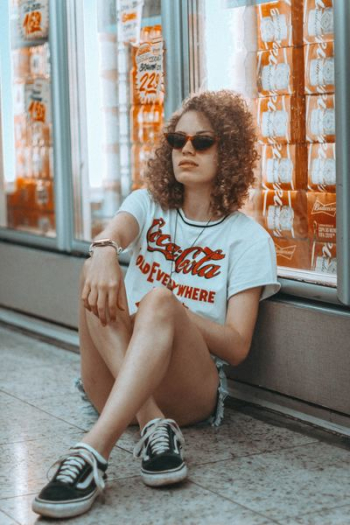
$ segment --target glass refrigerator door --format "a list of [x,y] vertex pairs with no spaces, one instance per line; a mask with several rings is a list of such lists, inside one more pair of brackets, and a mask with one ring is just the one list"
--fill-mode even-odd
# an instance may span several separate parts
[[1,56],[1,104],[3,167],[0,188],[0,196],[2,204],[1,226],[5,228],[48,237],[56,237],[55,221],[53,165],[50,56],[49,35],[49,0],[3,0],[1,7],[2,29]]
[[189,52],[192,59],[191,90],[231,88],[244,96],[256,118],[260,157],[256,170],[256,182],[243,211],[254,218],[270,233],[276,248],[279,276],[333,287],[337,284],[335,117],[334,37],[332,0],[306,0],[302,2],[291,0],[258,1],[226,0],[219,2],[199,0],[192,14],[190,41],[193,47]]
[[88,241],[100,232],[117,210],[122,201],[131,190],[142,187],[144,170],[152,148],[163,123],[164,107],[164,56],[160,0],[87,0],[70,2],[68,11],[70,79],[71,122],[72,138],[74,205],[75,215],[74,234],[76,246],[82,241]]

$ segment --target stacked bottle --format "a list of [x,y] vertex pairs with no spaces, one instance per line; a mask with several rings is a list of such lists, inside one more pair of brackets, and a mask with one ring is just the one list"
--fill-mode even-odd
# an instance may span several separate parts
[[256,6],[258,37],[257,70],[258,97],[255,102],[261,156],[259,174],[261,187],[259,209],[257,220],[268,230],[274,240],[279,266],[308,269],[308,253],[307,200],[306,196],[307,182],[307,153],[305,141],[305,109],[303,53],[303,23],[300,1],[279,0]]
[[258,127],[261,158],[258,170],[258,185],[252,194],[246,208],[270,233],[275,243],[278,265],[297,269],[333,272],[334,265],[328,254],[335,258],[335,157],[333,49],[333,23],[332,0],[277,0],[256,7],[257,23],[257,97],[254,102]]
[[162,32],[160,25],[142,27],[139,44],[132,47],[132,66],[130,82],[131,90],[131,108],[130,112],[131,132],[132,176],[132,189],[142,188],[144,181],[144,174],[155,142],[162,128],[164,116],[164,77]]
[[306,140],[308,144],[308,190],[307,195],[309,236],[311,244],[311,269],[323,273],[336,273],[336,195],[335,140],[334,77],[334,40],[333,17],[333,0],[304,0],[304,38],[306,113]]
[[[18,16],[19,38],[20,46],[12,50],[14,105],[14,124],[16,160],[15,158],[16,177],[14,193],[8,195],[8,223],[10,227],[19,228],[27,227],[44,234],[55,228],[52,153],[51,113],[50,59],[49,46],[47,41],[48,29],[48,1],[33,2],[21,0],[13,8]],[[41,43],[37,44],[38,37]],[[34,39],[36,44],[31,45]]]

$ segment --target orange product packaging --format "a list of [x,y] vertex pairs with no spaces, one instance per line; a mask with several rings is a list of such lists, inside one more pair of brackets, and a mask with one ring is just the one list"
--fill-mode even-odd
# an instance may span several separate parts
[[163,106],[160,104],[154,103],[156,104],[144,104],[136,105],[131,107],[131,116],[132,138],[132,142],[145,142],[154,141],[161,131],[163,122]]
[[28,88],[26,83],[20,82],[16,82],[12,84],[13,98],[13,111],[15,116],[25,115],[26,110],[26,96]]
[[35,200],[36,182],[33,178],[25,177],[16,179],[16,191],[17,195],[16,197],[18,206],[24,210],[30,210],[34,209],[35,205]]
[[15,115],[14,118],[14,132],[15,144],[16,148],[21,147],[25,147],[28,143],[28,137],[27,120],[25,114],[20,114],[22,115]]
[[306,238],[308,233],[306,191],[283,191],[263,190],[262,222],[260,220],[271,236],[280,238],[281,237],[292,239],[302,239]]
[[313,240],[321,242],[329,242],[333,243],[336,242],[336,193],[307,192],[308,221],[309,235]]
[[308,144],[308,189],[314,191],[331,193],[336,191],[336,156],[335,143]]
[[306,142],[313,142],[322,143],[327,142],[335,142],[335,96],[330,94],[325,95],[320,94],[318,95],[310,95],[306,96]]
[[145,174],[147,167],[148,161],[151,156],[153,148],[149,145],[146,144],[134,143],[131,149],[132,157],[132,190],[138,189],[144,187],[145,181]]
[[47,37],[49,29],[49,0],[19,0],[19,28],[22,39],[27,40],[33,40]]
[[28,143],[33,146],[38,145],[47,145],[51,143],[51,123],[49,122],[44,123],[40,121],[34,121],[28,120]]
[[8,214],[8,218],[10,222],[9,226],[13,228],[26,229],[33,229],[36,225],[36,219],[35,214],[31,211],[26,210],[21,208],[11,210],[11,214]]
[[257,15],[258,37],[258,45],[259,49],[270,49],[274,47],[281,47],[298,46],[302,45],[303,32],[302,7],[303,0],[275,0],[256,6]]
[[287,47],[283,48],[274,48],[267,51],[259,51],[257,55],[257,66],[258,92],[259,96],[303,94],[304,90],[304,71],[303,62],[304,58],[302,48]]
[[333,0],[304,0],[304,10],[303,39],[304,43],[308,44],[316,42],[334,41],[334,30],[333,7]]
[[49,79],[37,77],[33,82],[28,82],[25,87],[25,95],[26,113],[31,122],[41,122],[47,125],[51,120],[51,87]]
[[142,135],[143,131],[142,120],[142,107],[141,103],[136,105],[132,105],[130,111],[131,133],[131,140],[134,142],[142,142],[143,138]]
[[266,189],[281,190],[306,190],[307,184],[307,147],[303,144],[296,145],[282,144],[276,144],[272,146],[267,145],[261,146],[261,173],[262,187]]
[[8,193],[6,193],[6,201],[7,211],[15,209],[18,205],[18,201],[16,192],[15,190]]
[[55,214],[54,212],[42,213],[40,212],[36,214],[36,226],[39,231],[43,234],[47,234],[51,233],[56,230],[55,229]]
[[162,128],[163,120],[163,106],[157,102],[153,104],[146,104],[142,105],[142,115],[143,137],[143,142],[154,142],[159,134]]
[[35,209],[50,212],[54,210],[54,185],[52,169],[52,148],[43,146],[34,148],[33,149],[33,175],[36,184],[35,189]]
[[11,52],[13,73],[14,79],[24,82],[29,75],[30,71],[30,52],[28,48],[24,47],[19,49],[13,49]]
[[334,81],[334,42],[323,42],[304,46],[305,60],[305,94],[324,93],[334,93],[335,88]]
[[36,204],[36,209],[44,211],[51,212],[54,210],[53,187],[53,181],[44,179],[39,179],[36,184],[35,200]]
[[337,275],[337,264],[336,243],[324,242],[318,242],[314,241],[312,245],[311,252],[311,269],[316,272]]
[[256,117],[258,128],[258,138],[260,143],[273,144],[280,143],[285,144],[305,142],[305,101],[304,97],[294,96],[274,96],[270,97],[259,97],[255,102]]
[[37,46],[33,46],[29,48],[30,58],[30,74],[32,78],[41,77],[50,77],[50,55],[49,44],[45,42],[45,44]]
[[7,214],[6,218],[7,222],[7,228],[12,229],[16,228],[16,227],[18,223],[18,216],[19,210],[10,205],[9,206],[9,201],[7,201],[7,208],[6,212]]
[[131,98],[133,105],[152,103],[164,103],[164,68],[163,45],[162,34],[160,25],[142,27],[140,35],[140,44],[132,46],[132,68],[130,74]]
[[33,209],[35,198],[35,181],[32,176],[32,151],[30,147],[24,147],[22,148],[16,148],[15,165],[16,172],[15,193],[15,197],[14,197],[16,205],[24,209]]
[[27,211],[19,209],[17,210],[12,210],[16,213],[13,214],[13,227],[21,229],[27,229],[36,233],[39,231],[41,234],[45,234],[55,229],[55,216],[53,212],[49,213],[41,212],[34,210]]
[[275,246],[277,261],[278,266],[293,268],[301,270],[310,270],[310,247],[308,239],[288,239],[280,237],[273,237],[273,241]]

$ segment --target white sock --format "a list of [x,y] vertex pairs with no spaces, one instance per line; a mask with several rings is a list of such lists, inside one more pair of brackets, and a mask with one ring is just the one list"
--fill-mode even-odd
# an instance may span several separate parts
[[100,463],[104,464],[104,465],[108,463],[106,459],[97,451],[90,445],[87,444],[82,442],[78,442],[73,448],[84,448],[91,452],[96,458]]

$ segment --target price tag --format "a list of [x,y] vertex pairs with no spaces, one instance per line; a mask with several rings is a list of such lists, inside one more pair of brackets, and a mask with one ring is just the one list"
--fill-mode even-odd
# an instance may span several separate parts
[[163,74],[163,40],[152,42],[147,42],[140,45],[136,54],[136,65],[137,69],[136,74],[136,87],[141,103],[152,103],[160,101],[160,95],[164,85]]
[[31,40],[33,39],[47,37],[49,26],[49,11],[48,0],[20,0],[19,11],[19,15],[20,33],[24,40]]
[[121,41],[127,43],[129,42],[138,43],[140,39],[140,31],[141,25],[142,11],[144,0],[120,0],[118,4],[119,9],[118,12],[119,25],[121,36]]
[[36,79],[30,90],[28,95],[27,106],[27,113],[29,117],[32,122],[39,122],[46,123],[50,122],[51,118],[50,103],[50,83],[45,79]]

